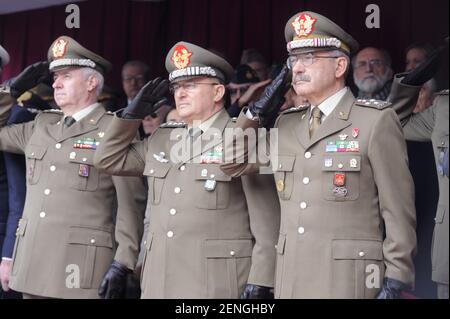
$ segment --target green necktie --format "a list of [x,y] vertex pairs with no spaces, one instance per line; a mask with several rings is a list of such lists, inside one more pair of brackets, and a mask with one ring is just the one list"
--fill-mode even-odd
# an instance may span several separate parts
[[310,137],[312,137],[314,133],[320,125],[321,123],[321,117],[322,113],[320,109],[317,106],[312,109],[312,121],[310,127]]
[[64,118],[64,123],[65,127],[69,127],[77,121],[73,118],[74,117],[68,116]]

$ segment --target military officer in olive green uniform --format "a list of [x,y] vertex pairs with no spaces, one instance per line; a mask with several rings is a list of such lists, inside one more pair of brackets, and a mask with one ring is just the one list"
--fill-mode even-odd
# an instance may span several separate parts
[[[99,172],[93,165],[94,152],[101,142],[112,117],[96,102],[103,83],[103,75],[110,66],[109,62],[85,48],[69,37],[61,36],[53,42],[48,52],[48,62],[41,62],[27,68],[11,85],[10,92],[14,98],[35,84],[46,70],[53,73],[56,104],[62,109],[41,112],[33,122],[5,127],[12,102],[3,91],[0,109],[0,150],[25,154],[27,170],[27,193],[23,216],[19,223],[9,287],[24,293],[24,297],[79,298],[99,298],[98,289],[107,270],[120,269],[120,275],[114,277],[123,284],[128,273],[134,269],[137,258],[145,204],[145,192],[142,180],[134,178],[116,178]],[[116,229],[112,217],[117,209]]]
[[421,141],[431,141],[433,146],[439,183],[439,191],[440,193],[435,221],[435,227],[433,236],[432,259],[432,280],[436,282],[438,286],[438,297],[444,299],[449,299],[448,289],[449,281],[449,218],[448,214],[449,204],[449,178],[444,173],[444,157],[449,145],[449,89],[439,92],[432,106],[422,112],[413,114],[414,105],[412,104],[401,108],[393,107],[397,111],[402,124],[406,140]]
[[[415,226],[414,191],[412,179],[408,169],[406,149],[400,124],[395,113],[387,107],[389,103],[372,100],[356,100],[345,84],[345,74],[349,71],[349,55],[357,51],[358,43],[337,25],[325,17],[313,12],[299,12],[286,23],[285,34],[289,54],[288,66],[292,71],[292,84],[297,94],[306,97],[311,105],[287,110],[280,115],[275,125],[278,132],[278,154],[271,152],[270,156],[281,206],[281,225],[277,249],[275,298],[398,298],[401,291],[414,286],[413,257],[416,245]],[[286,66],[277,78],[266,89],[261,98],[242,112],[237,123],[237,127],[249,129],[264,125],[279,108],[279,97],[284,95],[284,83],[290,81]],[[247,162],[248,151],[245,145],[237,144],[235,148],[241,156],[223,165],[224,172],[237,176],[253,172],[259,166]]]
[[166,59],[166,65],[179,114],[187,124],[179,123],[164,124],[147,139],[138,143],[131,143],[143,116],[152,112],[164,102],[163,98],[168,86],[167,80],[155,79],[147,84],[119,117],[115,117],[96,153],[94,163],[101,170],[116,175],[146,175],[149,188],[148,196],[151,212],[141,279],[142,298],[239,298],[268,298],[274,282],[275,247],[279,226],[279,203],[269,175],[255,176],[233,179],[221,171],[219,166],[223,159],[222,139],[226,129],[233,124],[224,107],[225,85],[232,75],[233,69],[224,59],[198,46],[185,42],[180,42],[170,49]]
[[[439,184],[439,190],[440,194],[438,202],[432,246],[432,280],[437,283],[438,298],[449,299],[448,289],[449,279],[449,221],[448,217],[449,199],[448,160],[449,134],[449,89],[437,92],[433,105],[429,108],[421,112],[413,114],[415,100],[404,103],[393,103],[393,108],[397,113],[403,127],[404,135],[407,140],[420,141],[431,141],[433,146]],[[432,77],[441,65],[441,59],[446,51],[448,60],[448,36],[445,44],[440,46],[429,56],[427,60],[411,72],[399,75],[394,80],[390,98],[407,100],[407,96],[417,96],[422,85]]]

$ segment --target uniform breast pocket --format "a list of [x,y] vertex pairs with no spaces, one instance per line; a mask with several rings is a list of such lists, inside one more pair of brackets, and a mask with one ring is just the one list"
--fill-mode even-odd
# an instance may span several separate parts
[[274,175],[276,186],[278,193],[280,199],[285,200],[289,200],[292,194],[294,183],[294,172],[293,172],[295,161],[295,156],[281,155],[277,158],[277,162],[271,162],[274,167]]
[[43,159],[46,152],[47,148],[43,146],[29,145],[25,153],[26,157],[26,165],[27,173],[26,171],[27,180],[28,184],[32,185],[38,182],[43,169]]
[[99,181],[99,174],[98,170],[94,167],[93,162],[94,150],[88,150],[85,152],[81,152],[77,153],[76,158],[70,160],[70,168],[68,177],[67,181],[70,185],[70,187],[81,191],[95,191],[98,189]]
[[104,230],[82,226],[74,226],[70,228],[68,236],[68,247],[66,250],[66,261],[65,265],[77,265],[79,272],[79,287],[83,289],[95,288],[99,287],[102,279],[113,259],[113,244],[111,232]]
[[159,204],[161,199],[166,177],[171,167],[170,163],[166,163],[154,161],[147,161],[145,165],[144,171],[144,175],[147,176],[149,189],[148,197],[152,204]]
[[349,201],[358,199],[359,195],[360,183],[361,155],[335,154],[332,156],[324,156],[322,164],[322,192],[325,199],[331,201]]
[[230,187],[232,187],[232,180],[231,176],[224,174],[220,169],[219,165],[207,164],[199,164],[195,166],[194,171],[195,184],[197,197],[195,199],[196,207],[202,209],[216,210],[225,209],[229,206],[230,198]]

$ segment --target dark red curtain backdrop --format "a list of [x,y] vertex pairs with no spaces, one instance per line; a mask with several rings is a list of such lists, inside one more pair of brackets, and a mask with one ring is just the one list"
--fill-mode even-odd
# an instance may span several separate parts
[[[179,40],[185,40],[223,52],[233,65],[237,65],[242,49],[254,47],[258,49],[272,62],[282,62],[286,57],[284,26],[288,18],[302,10],[316,11],[332,19],[355,37],[362,46],[372,45],[386,48],[392,53],[395,71],[402,71],[404,66],[404,49],[413,42],[424,41],[437,45],[448,35],[449,15],[449,0],[305,0],[168,0],[161,2],[143,2],[123,0],[90,0],[80,3],[81,29],[67,29],[65,25],[66,16],[65,5],[0,16],[0,43],[11,53],[12,61],[3,71],[3,80],[19,73],[26,65],[46,58],[48,47],[57,36],[65,34],[75,38],[83,45],[109,59],[114,65],[114,69],[107,77],[107,83],[120,89],[120,70],[123,63],[130,59],[140,59],[150,64],[152,76],[165,75],[164,61],[167,50]],[[379,5],[381,16],[381,29],[369,29],[365,28],[366,6],[372,3]]]

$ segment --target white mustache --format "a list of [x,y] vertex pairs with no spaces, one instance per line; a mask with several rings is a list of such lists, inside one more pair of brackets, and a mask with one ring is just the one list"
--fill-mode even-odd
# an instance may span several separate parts
[[377,76],[373,73],[372,73],[365,75],[362,79],[362,81],[364,81],[370,78],[377,79],[375,80],[380,80],[380,77]]
[[301,81],[305,82],[309,82],[311,81],[311,77],[305,74],[298,74],[293,77],[293,83],[296,83]]

